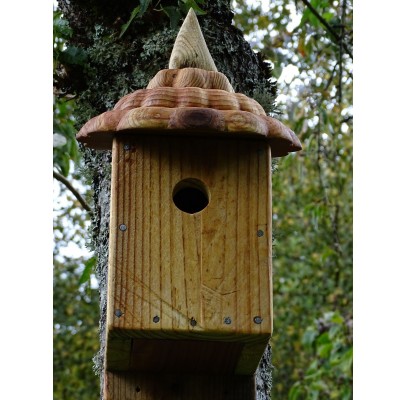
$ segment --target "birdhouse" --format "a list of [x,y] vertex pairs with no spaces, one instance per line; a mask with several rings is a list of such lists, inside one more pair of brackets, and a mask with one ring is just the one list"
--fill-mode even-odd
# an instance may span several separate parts
[[266,115],[260,104],[243,94],[235,93],[226,76],[218,72],[206,45],[195,14],[190,11],[176,39],[168,69],[159,71],[146,88],[127,95],[117,102],[114,108],[88,121],[76,136],[85,146],[97,149],[112,149],[111,203],[108,281],[106,367],[110,371],[208,373],[253,375],[272,333],[271,226],[271,157],[281,157],[302,148],[294,133],[280,122]]

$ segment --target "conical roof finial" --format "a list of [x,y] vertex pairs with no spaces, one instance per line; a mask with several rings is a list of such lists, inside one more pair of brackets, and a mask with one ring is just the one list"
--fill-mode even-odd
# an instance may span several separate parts
[[171,55],[169,63],[169,69],[178,69],[188,67],[199,68],[210,71],[218,71],[215,64],[208,49],[195,13],[191,7],[181,27],[176,39]]

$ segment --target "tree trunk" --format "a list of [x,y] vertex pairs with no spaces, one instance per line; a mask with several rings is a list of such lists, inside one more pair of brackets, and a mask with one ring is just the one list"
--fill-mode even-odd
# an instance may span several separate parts
[[[175,29],[170,29],[170,20],[163,11],[148,10],[141,18],[135,18],[123,36],[119,38],[121,28],[129,19],[132,11],[138,3],[133,1],[91,0],[59,0],[59,6],[74,32],[68,46],[85,50],[86,60],[75,60],[65,66],[65,70],[58,81],[59,88],[66,92],[76,94],[77,104],[76,116],[78,129],[92,117],[112,108],[119,99],[126,94],[146,87],[149,81],[159,70],[167,68],[172,48],[180,25]],[[270,83],[271,73],[270,65],[262,61],[261,57],[253,52],[240,31],[231,25],[233,14],[228,0],[207,0],[202,7],[207,13],[198,18],[208,47],[218,70],[226,75],[236,91],[255,98],[268,112],[272,111],[276,91],[275,84]],[[96,367],[100,374],[103,389],[103,358],[105,345],[107,277],[108,253],[111,152],[83,149],[85,163],[93,178],[94,201],[95,207],[92,228],[92,239],[98,260],[96,272],[100,287],[100,333],[101,349],[95,360]],[[270,399],[271,373],[271,350],[269,345],[256,374],[256,384],[257,400]],[[168,0],[160,2],[165,6],[173,2]]]

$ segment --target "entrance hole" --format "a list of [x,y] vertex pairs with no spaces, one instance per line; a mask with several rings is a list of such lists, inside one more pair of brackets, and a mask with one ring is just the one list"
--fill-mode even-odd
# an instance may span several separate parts
[[182,211],[190,214],[194,214],[206,208],[209,202],[209,192],[207,186],[201,181],[197,179],[193,178],[188,178],[181,181],[176,184],[173,190],[173,200],[176,207]]

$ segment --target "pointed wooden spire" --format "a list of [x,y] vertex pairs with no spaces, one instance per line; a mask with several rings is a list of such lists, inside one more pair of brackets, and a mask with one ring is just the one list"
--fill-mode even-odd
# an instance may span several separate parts
[[218,71],[208,49],[195,13],[191,7],[188,13],[177,36],[171,55],[169,63],[169,69],[177,69],[189,67],[199,68],[210,71]]

